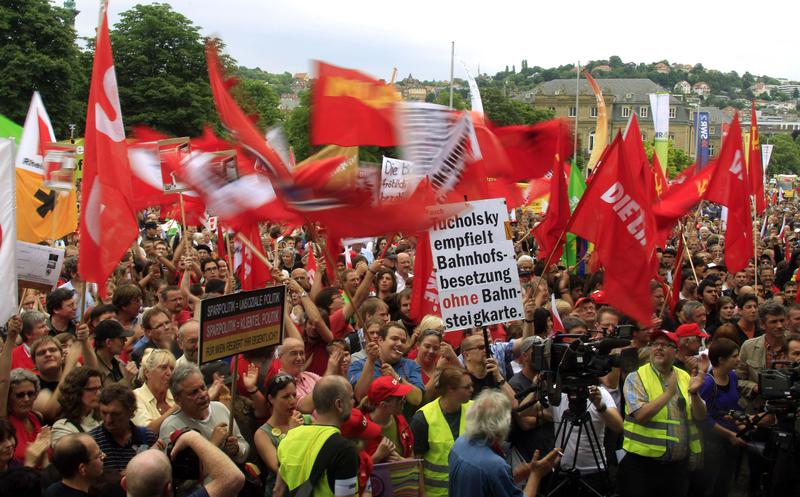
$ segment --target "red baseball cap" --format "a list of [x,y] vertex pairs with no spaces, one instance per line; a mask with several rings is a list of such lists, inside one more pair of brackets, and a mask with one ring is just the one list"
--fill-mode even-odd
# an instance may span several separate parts
[[604,305],[608,305],[608,302],[606,298],[605,291],[601,290],[596,290],[590,294],[590,298],[595,304]]
[[594,303],[594,302],[591,298],[587,297],[580,297],[575,303],[574,309],[575,308],[576,309],[582,306],[583,304],[588,303]]
[[675,333],[668,332],[664,330],[659,329],[655,329],[650,332],[650,338],[653,342],[656,338],[663,337],[667,338],[677,346],[678,344],[678,338]]
[[403,397],[413,390],[412,386],[407,384],[402,383],[389,376],[381,376],[373,381],[368,390],[368,398],[374,405],[392,396]]
[[369,440],[377,438],[381,436],[381,427],[367,418],[359,409],[353,408],[349,419],[341,425],[341,432],[344,438]]
[[694,337],[707,338],[711,336],[702,331],[697,323],[689,323],[687,324],[682,324],[676,329],[675,334],[679,340],[681,338]]

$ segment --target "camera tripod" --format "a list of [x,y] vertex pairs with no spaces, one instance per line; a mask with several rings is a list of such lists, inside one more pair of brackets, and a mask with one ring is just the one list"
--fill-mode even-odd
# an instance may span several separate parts
[[[592,420],[587,408],[588,396],[588,386],[581,386],[574,389],[566,389],[569,401],[569,407],[564,413],[555,435],[556,445],[563,450],[577,428],[577,434],[574,445],[575,449],[570,461],[566,461],[567,469],[563,467],[564,461],[556,469],[555,477],[551,486],[545,494],[546,497],[554,497],[564,487],[576,489],[581,487],[596,497],[607,497],[613,494],[611,482],[608,472],[604,449],[595,430]],[[581,450],[581,441],[583,437],[587,438],[597,472],[594,475],[600,475],[604,481],[605,491],[603,492],[588,482],[576,467],[578,456]]]

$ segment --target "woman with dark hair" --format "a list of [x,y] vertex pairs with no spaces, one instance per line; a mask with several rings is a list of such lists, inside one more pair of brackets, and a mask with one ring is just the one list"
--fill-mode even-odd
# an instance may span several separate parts
[[713,369],[705,378],[699,393],[707,407],[708,415],[703,425],[704,451],[703,483],[706,487],[703,495],[707,497],[723,497],[728,495],[735,471],[741,447],[746,446],[746,442],[737,436],[738,427],[725,417],[730,410],[740,410],[737,375],[735,369],[739,361],[739,346],[732,340],[725,338],[715,338],[711,343],[708,350],[708,357]]
[[278,470],[277,448],[290,429],[306,424],[306,419],[300,412],[296,410],[297,402],[295,380],[291,375],[281,373],[272,378],[267,386],[266,396],[272,411],[272,415],[255,433],[254,440],[258,453],[266,469],[263,478],[265,496],[272,496]]
[[14,427],[7,419],[0,419],[0,474],[11,468],[18,466],[18,462],[13,461],[16,444],[16,436]]
[[397,282],[395,273],[391,270],[383,268],[377,271],[375,275],[374,281],[375,295],[388,303],[391,296],[396,293],[397,287]]
[[62,408],[62,417],[53,424],[52,442],[53,446],[61,437],[73,433],[89,432],[100,424],[99,414],[97,410],[99,405],[99,393],[102,387],[102,377],[98,370],[86,367],[77,367],[68,373],[61,383],[58,396],[59,402]]
[[550,312],[544,308],[540,307],[535,309],[533,317],[534,334],[537,336],[547,337],[552,328],[552,317]]

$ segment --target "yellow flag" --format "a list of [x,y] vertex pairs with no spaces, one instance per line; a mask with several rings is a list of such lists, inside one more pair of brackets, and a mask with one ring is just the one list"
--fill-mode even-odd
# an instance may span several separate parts
[[340,164],[331,178],[331,182],[330,186],[333,188],[351,188],[355,187],[357,179],[359,163],[358,152],[358,147],[343,147],[335,145],[328,145],[323,148],[317,153],[298,163],[295,169],[300,169],[310,162],[337,157],[344,157],[345,161]]
[[18,240],[34,243],[61,238],[77,230],[78,217],[77,198],[75,188],[67,192],[53,190],[43,187],[44,177],[28,170],[17,168],[16,173],[17,230]]

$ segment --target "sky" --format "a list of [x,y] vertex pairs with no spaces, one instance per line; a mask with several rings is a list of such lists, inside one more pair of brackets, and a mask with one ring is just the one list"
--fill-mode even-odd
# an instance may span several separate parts
[[[549,67],[618,56],[625,62],[703,63],[705,68],[800,80],[800,59],[796,52],[796,28],[800,13],[800,3],[795,0],[763,0],[759,2],[676,0],[665,2],[643,2],[639,0],[608,0],[604,2],[577,0],[571,2],[508,0],[446,2],[410,0],[395,2],[369,0],[162,0],[200,26],[202,34],[222,37],[231,56],[241,65],[260,68],[269,72],[309,72],[312,59],[359,70],[387,80],[396,66],[399,80],[410,74],[421,80],[449,80],[451,42],[455,42],[455,77],[465,77],[457,59],[463,60],[474,74],[477,70],[492,75],[527,58],[529,66]],[[93,36],[98,17],[99,0],[77,0],[76,28],[80,36]],[[110,0],[110,24],[118,22],[120,13],[136,4],[150,1]]]

